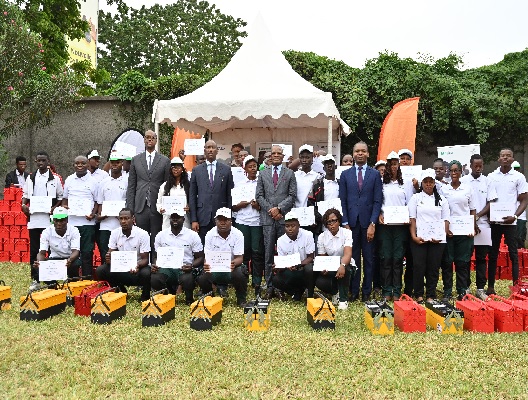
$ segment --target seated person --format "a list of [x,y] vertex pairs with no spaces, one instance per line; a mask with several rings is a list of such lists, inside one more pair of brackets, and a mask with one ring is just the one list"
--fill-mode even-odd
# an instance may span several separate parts
[[[225,207],[217,210],[215,217],[215,226],[206,234],[204,247],[205,253],[204,273],[198,277],[197,282],[203,294],[212,291],[213,282],[218,288],[220,296],[227,298],[227,292],[224,285],[232,283],[236,291],[237,305],[243,307],[246,302],[248,279],[248,268],[243,264],[244,246],[244,238],[242,233],[236,228],[232,227],[232,215],[230,209]],[[207,259],[207,255],[214,252],[231,252],[231,272],[212,272]]]
[[[109,282],[112,287],[119,286],[120,290],[126,292],[125,286],[142,286],[141,300],[144,301],[150,299],[151,276],[151,272],[149,264],[150,240],[149,234],[144,230],[135,225],[135,218],[131,209],[127,208],[123,208],[119,213],[119,217],[120,228],[112,229],[109,242],[109,249],[105,257],[105,263],[97,268],[96,273],[99,280],[104,280]],[[137,265],[128,272],[111,272],[111,251],[136,251],[138,255],[137,260]]]
[[187,305],[190,305],[194,301],[193,294],[195,284],[193,270],[197,270],[203,264],[204,258],[203,246],[198,234],[194,231],[183,226],[186,213],[182,207],[174,207],[166,212],[169,217],[170,228],[164,229],[156,235],[154,246],[157,253],[161,247],[170,247],[183,248],[184,252],[183,259],[183,265],[177,268],[159,268],[154,260],[151,270],[151,286],[153,291],[157,291],[167,288],[172,292],[175,292],[174,288],[181,284],[184,291]]
[[304,267],[313,264],[315,248],[315,243],[312,233],[300,227],[299,221],[294,208],[285,215],[285,234],[280,237],[277,241],[277,255],[282,256],[299,253],[301,262],[300,264],[284,269],[275,268],[275,264],[273,264],[273,287],[292,295],[293,300],[297,301],[301,301],[302,295],[306,287],[305,281],[307,272]]
[[313,265],[309,265],[305,266],[306,277],[307,281],[308,297],[314,297],[314,287],[319,288],[322,292],[334,295],[333,302],[339,301],[339,309],[343,310],[348,308],[348,291],[351,274],[351,269],[350,264],[352,260],[352,231],[341,227],[342,215],[337,209],[331,208],[326,211],[323,216],[323,225],[328,228],[318,237],[317,245],[318,251],[318,257],[325,256],[340,256],[340,265],[337,271],[313,271]]
[[[79,277],[79,269],[81,262],[79,258],[80,252],[80,234],[77,228],[68,224],[68,211],[62,207],[56,207],[53,212],[52,216],[53,220],[53,225],[46,227],[42,233],[40,239],[40,248],[33,266],[37,271],[41,262],[49,259],[56,260],[66,259],[67,277]],[[29,288],[30,291],[37,290],[40,286],[38,281],[33,281]],[[49,250],[49,257],[45,256]]]

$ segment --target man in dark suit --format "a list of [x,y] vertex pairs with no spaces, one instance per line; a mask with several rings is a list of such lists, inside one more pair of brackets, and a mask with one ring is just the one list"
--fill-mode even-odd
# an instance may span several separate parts
[[263,227],[263,231],[265,258],[265,277],[267,284],[267,288],[266,297],[271,297],[273,293],[272,278],[272,266],[274,261],[275,246],[278,238],[285,234],[285,230],[284,226],[285,222],[284,217],[292,208],[295,202],[297,193],[297,185],[295,176],[293,171],[283,166],[282,164],[284,156],[282,146],[274,145],[271,152],[271,166],[260,171],[257,184],[256,193],[256,200],[261,207],[260,214],[260,223]]
[[[355,161],[355,165],[341,174],[339,186],[339,196],[341,200],[343,213],[343,227],[352,230],[353,238],[353,258],[358,269],[356,274],[351,282],[350,292],[352,301],[359,299],[359,289],[361,277],[361,271],[363,271],[362,293],[362,301],[368,301],[372,290],[374,241],[375,227],[380,213],[383,196],[381,177],[378,171],[366,165],[369,154],[367,145],[363,142],[357,142],[353,149],[353,157]],[[361,266],[361,253],[363,260],[363,270]]]
[[5,183],[5,187],[8,188],[12,185],[16,185],[21,188],[23,188],[27,177],[30,174],[26,170],[26,158],[22,156],[18,156],[16,159],[16,169],[10,172],[6,176]]
[[135,221],[137,226],[150,234],[151,249],[154,250],[154,242],[156,235],[162,230],[162,216],[157,210],[156,206],[157,198],[160,186],[169,179],[170,167],[170,160],[165,156],[156,151],[157,136],[155,132],[148,130],[144,136],[144,140],[146,151],[133,157],[131,162],[128,180],[128,185],[126,197],[126,206],[132,210],[135,215]]
[[233,177],[230,167],[216,160],[218,151],[217,144],[212,140],[205,142],[204,152],[206,161],[192,169],[189,193],[189,204],[192,227],[193,231],[198,232],[203,245],[205,242],[205,236],[215,225],[215,219],[216,211],[223,207],[231,208],[231,190],[234,186]]

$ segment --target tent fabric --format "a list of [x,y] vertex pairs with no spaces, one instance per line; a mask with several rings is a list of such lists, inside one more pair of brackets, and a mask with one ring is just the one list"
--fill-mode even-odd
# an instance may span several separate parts
[[260,127],[265,128],[305,127],[328,128],[328,117],[333,117],[333,129],[340,127],[345,135],[350,134],[350,128],[340,119],[338,111],[332,99],[331,93],[323,92],[304,79],[293,70],[281,52],[274,44],[261,16],[258,16],[244,43],[226,67],[208,83],[191,93],[173,100],[156,100],[153,109],[153,122],[158,123],[169,122],[176,125],[178,120],[186,120],[214,132],[220,132],[227,129]]

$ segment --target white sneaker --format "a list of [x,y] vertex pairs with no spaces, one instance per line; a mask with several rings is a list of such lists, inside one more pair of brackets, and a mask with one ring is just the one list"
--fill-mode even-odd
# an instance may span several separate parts
[[477,289],[476,293],[475,294],[476,297],[484,301],[486,301],[487,297],[488,297],[485,292],[484,289]]
[[339,310],[344,310],[348,309],[348,302],[346,301],[342,302],[339,302],[338,309]]
[[340,295],[336,294],[332,296],[332,304],[334,305],[338,305],[339,303],[339,296]]
[[33,280],[30,285],[28,289],[29,292],[35,291],[40,289],[40,283],[38,281],[34,280]]

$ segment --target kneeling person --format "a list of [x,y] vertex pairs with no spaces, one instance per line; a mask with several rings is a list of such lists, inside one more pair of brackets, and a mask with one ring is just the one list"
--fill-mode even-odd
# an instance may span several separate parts
[[[109,249],[105,257],[105,263],[97,268],[96,273],[99,279],[108,281],[112,287],[118,286],[125,291],[124,286],[142,286],[142,290],[141,301],[150,299],[151,273],[148,260],[150,249],[150,241],[149,234],[142,229],[134,225],[135,221],[134,215],[131,209],[127,208],[123,208],[119,213],[120,228],[114,229],[111,233],[109,243]],[[136,251],[138,255],[136,267],[127,272],[111,272],[111,251]]]
[[[220,296],[227,297],[227,292],[223,286],[232,283],[236,291],[237,305],[243,306],[246,301],[248,280],[248,272],[247,267],[243,264],[244,246],[244,238],[242,233],[236,228],[232,227],[232,221],[231,210],[227,208],[221,208],[216,211],[215,220],[216,226],[206,234],[204,247],[206,255],[204,267],[204,272],[197,280],[199,286],[203,293],[211,292],[213,283],[218,286]],[[231,252],[231,272],[211,272],[210,265],[208,264],[207,255],[216,252]]]
[[308,272],[304,267],[311,266],[313,269],[313,263],[315,248],[315,243],[312,233],[300,227],[299,221],[294,209],[285,216],[285,234],[280,237],[277,242],[277,252],[279,256],[289,255],[299,253],[301,261],[299,265],[284,269],[278,269],[273,265],[274,274],[273,279],[273,287],[292,295],[293,300],[300,301],[303,293],[306,287],[306,280]]
[[195,285],[193,269],[197,270],[203,263],[204,259],[203,245],[198,234],[190,229],[183,227],[186,211],[181,207],[174,207],[168,211],[170,225],[170,229],[165,229],[156,235],[154,246],[157,254],[162,247],[170,247],[183,248],[184,252],[183,259],[183,263],[182,267],[174,265],[173,268],[159,268],[155,261],[151,268],[151,285],[153,290],[156,291],[166,288],[170,290],[174,287],[181,285],[185,293],[186,304],[190,305],[193,301],[193,292]]

